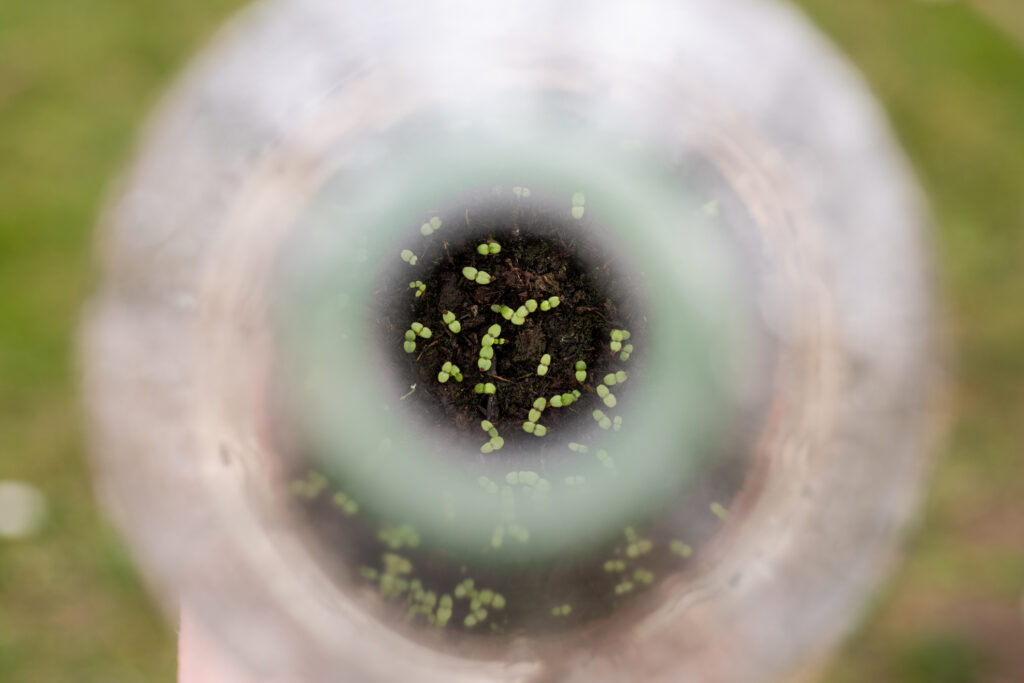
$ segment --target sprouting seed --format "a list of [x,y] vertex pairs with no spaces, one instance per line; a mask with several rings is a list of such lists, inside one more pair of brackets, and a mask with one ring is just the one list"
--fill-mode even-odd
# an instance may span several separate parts
[[678,540],[674,540],[670,542],[670,550],[672,553],[684,558],[692,556],[693,552],[692,548],[688,545]]
[[443,223],[441,218],[435,216],[421,226],[421,232],[424,236],[428,236],[440,228]]
[[604,570],[609,573],[616,572],[620,572],[625,571],[626,566],[624,560],[615,559],[613,560],[609,560],[604,563]]
[[418,259],[414,253],[411,250],[403,249],[400,254],[402,260],[406,262],[410,265],[417,265]]
[[486,432],[490,432],[490,430],[494,429],[494,424],[487,420],[482,420],[480,424],[482,430]]

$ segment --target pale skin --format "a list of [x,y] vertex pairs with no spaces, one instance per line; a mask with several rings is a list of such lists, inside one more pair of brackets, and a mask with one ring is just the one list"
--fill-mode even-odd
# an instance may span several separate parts
[[288,683],[279,679],[269,679],[248,674],[223,651],[188,612],[183,610],[180,618],[179,639],[179,658],[178,683]]

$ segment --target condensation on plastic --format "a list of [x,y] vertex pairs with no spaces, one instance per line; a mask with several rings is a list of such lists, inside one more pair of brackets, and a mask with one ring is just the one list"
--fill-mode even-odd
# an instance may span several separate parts
[[[754,0],[614,3],[552,2],[322,2],[295,0],[258,5],[239,18],[166,99],[105,221],[102,246],[105,281],[88,312],[82,353],[100,488],[157,592],[171,610],[183,599],[247,667],[308,680],[529,681],[768,681],[812,671],[856,618],[860,606],[890,563],[898,536],[913,510],[925,465],[935,378],[923,213],[914,185],[871,99],[854,74],[792,9]],[[279,261],[307,206],[331,177],[365,151],[360,143],[425,111],[451,122],[496,115],[511,91],[523,95],[515,113],[527,132],[549,116],[530,93],[563,93],[584,114],[574,124],[598,137],[609,127],[658,145],[669,159],[701,158],[714,167],[750,215],[757,290],[745,292],[774,346],[769,372],[769,407],[757,438],[754,470],[724,529],[697,567],[656,587],[658,607],[637,619],[544,639],[523,637],[467,652],[432,649],[400,633],[325,574],[278,501],[275,447],[265,420],[275,347],[269,307]],[[714,309],[730,304],[729,286],[681,293]],[[722,381],[742,384],[750,349],[738,343]],[[640,196],[643,189],[617,177],[622,197]],[[690,238],[693,251],[721,249],[715,240]],[[402,159],[395,158],[394,193],[404,192]]]

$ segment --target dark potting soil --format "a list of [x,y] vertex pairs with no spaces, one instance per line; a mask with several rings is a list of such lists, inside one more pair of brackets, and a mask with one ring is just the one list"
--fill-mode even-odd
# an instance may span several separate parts
[[[553,209],[541,201],[498,199],[485,192],[437,214],[444,220],[441,229],[426,238],[416,233],[409,246],[418,258],[417,266],[399,265],[397,272],[389,270],[377,294],[385,313],[376,323],[400,394],[415,383],[417,389],[405,402],[425,423],[448,433],[443,436],[468,447],[488,441],[479,426],[482,419],[492,422],[506,442],[500,454],[506,459],[516,451],[535,451],[574,421],[590,419],[594,401],[577,403],[567,408],[545,410],[542,421],[549,436],[537,438],[521,429],[536,398],[577,391],[589,396],[607,373],[639,364],[643,354],[639,347],[628,365],[607,349],[612,329],[629,329],[636,339],[647,327],[639,278],[614,263],[601,242],[586,231],[595,224],[573,220],[568,208]],[[531,298],[538,302],[556,296],[560,304],[550,311],[535,310],[518,326],[491,310],[495,304],[517,309]],[[477,369],[482,339],[492,324],[499,324],[507,344],[494,346],[493,366],[487,371]],[[403,336],[414,320],[430,328],[431,339],[418,338],[414,354],[402,350]],[[437,375],[446,361],[459,366],[465,380],[438,383]],[[467,265],[491,275],[491,282],[483,286],[466,278],[462,271]],[[454,334],[441,320],[448,310],[456,315],[462,329]],[[501,253],[484,256],[477,253],[479,243],[499,243]],[[586,362],[587,378],[582,384],[575,379],[575,362]],[[474,394],[476,383],[494,383],[496,394]],[[546,376],[536,375],[543,354],[552,356]],[[427,286],[422,296],[417,298],[408,283],[419,280]]]

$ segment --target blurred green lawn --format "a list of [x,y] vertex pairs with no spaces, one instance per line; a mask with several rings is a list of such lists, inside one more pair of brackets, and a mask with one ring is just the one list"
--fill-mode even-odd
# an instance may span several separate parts
[[[91,231],[106,190],[129,156],[134,137],[157,97],[188,57],[242,1],[238,0],[172,0],[150,4],[134,0],[0,0],[0,477],[32,481],[47,494],[52,518],[40,535],[26,542],[0,542],[0,681],[7,683],[171,681],[174,669],[174,636],[148,601],[124,551],[92,498],[76,395],[74,336],[77,315],[96,275],[90,257]],[[857,63],[886,107],[931,199],[936,216],[937,263],[953,347],[950,436],[932,483],[921,528],[908,543],[908,561],[877,597],[864,623],[825,675],[828,682],[895,681],[939,683],[1024,680],[1024,636],[1021,601],[1024,588],[1024,206],[1024,51],[1012,41],[1024,38],[1024,4],[992,0],[984,14],[962,4],[895,0],[799,0],[801,4]]]

